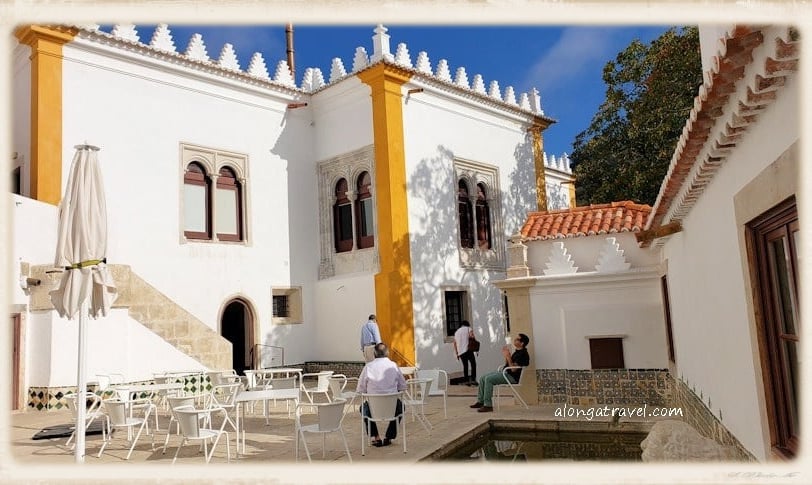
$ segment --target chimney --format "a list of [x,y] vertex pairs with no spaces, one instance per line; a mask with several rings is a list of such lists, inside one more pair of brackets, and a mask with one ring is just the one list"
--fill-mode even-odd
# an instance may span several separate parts
[[296,79],[295,72],[294,50],[293,41],[293,28],[292,23],[287,23],[285,31],[286,32],[287,58],[287,62],[290,70],[291,76],[294,80]]

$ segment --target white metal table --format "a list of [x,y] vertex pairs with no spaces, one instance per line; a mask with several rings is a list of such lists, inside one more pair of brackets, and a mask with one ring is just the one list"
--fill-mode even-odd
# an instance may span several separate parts
[[[235,400],[236,410],[237,446],[237,453],[239,456],[240,450],[240,435],[242,435],[242,451],[245,452],[245,441],[244,420],[242,417],[245,403],[261,401],[265,403],[270,400],[282,399],[287,400],[295,400],[298,404],[299,396],[299,386],[295,384],[295,387],[278,389],[266,389],[243,391],[238,394]],[[265,413],[266,425],[269,425],[268,407],[265,405]]]

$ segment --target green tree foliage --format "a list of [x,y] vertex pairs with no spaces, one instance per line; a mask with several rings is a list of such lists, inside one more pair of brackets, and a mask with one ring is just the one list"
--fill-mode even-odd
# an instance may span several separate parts
[[671,28],[646,46],[636,39],[612,61],[605,64],[602,77],[607,86],[606,98],[594,116],[589,127],[577,135],[571,157],[576,178],[576,194],[579,204],[602,203],[624,200],[632,200],[653,205],[702,80],[698,30],[696,27]]

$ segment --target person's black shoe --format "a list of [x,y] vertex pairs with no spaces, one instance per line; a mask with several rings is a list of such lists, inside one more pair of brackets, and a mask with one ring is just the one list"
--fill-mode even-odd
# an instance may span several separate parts
[[382,441],[381,447],[382,446],[388,446],[392,444],[392,442],[390,439],[386,438]]
[[373,441],[372,444],[375,447],[380,447],[385,446],[384,443],[384,441],[388,441],[389,440],[385,440],[383,441],[379,439]]
[[475,381],[471,381],[469,385],[474,387],[478,387],[478,383]]
[[480,402],[476,402],[475,404],[468,406],[471,408],[480,408],[484,406],[484,404]]

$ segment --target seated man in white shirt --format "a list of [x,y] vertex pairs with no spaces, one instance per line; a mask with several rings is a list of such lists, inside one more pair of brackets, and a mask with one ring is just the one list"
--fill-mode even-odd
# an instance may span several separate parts
[[[388,358],[388,347],[383,343],[378,343],[374,349],[374,359],[366,364],[360,375],[356,392],[372,394],[386,394],[406,390],[406,385],[405,379],[396,363]],[[374,447],[389,446],[397,434],[397,424],[394,419],[389,425],[386,431],[385,439],[381,440],[375,422],[369,422],[369,434],[372,438]],[[366,416],[371,416],[367,403],[365,401],[361,412]],[[402,410],[402,402],[397,400],[396,414],[400,414]]]

